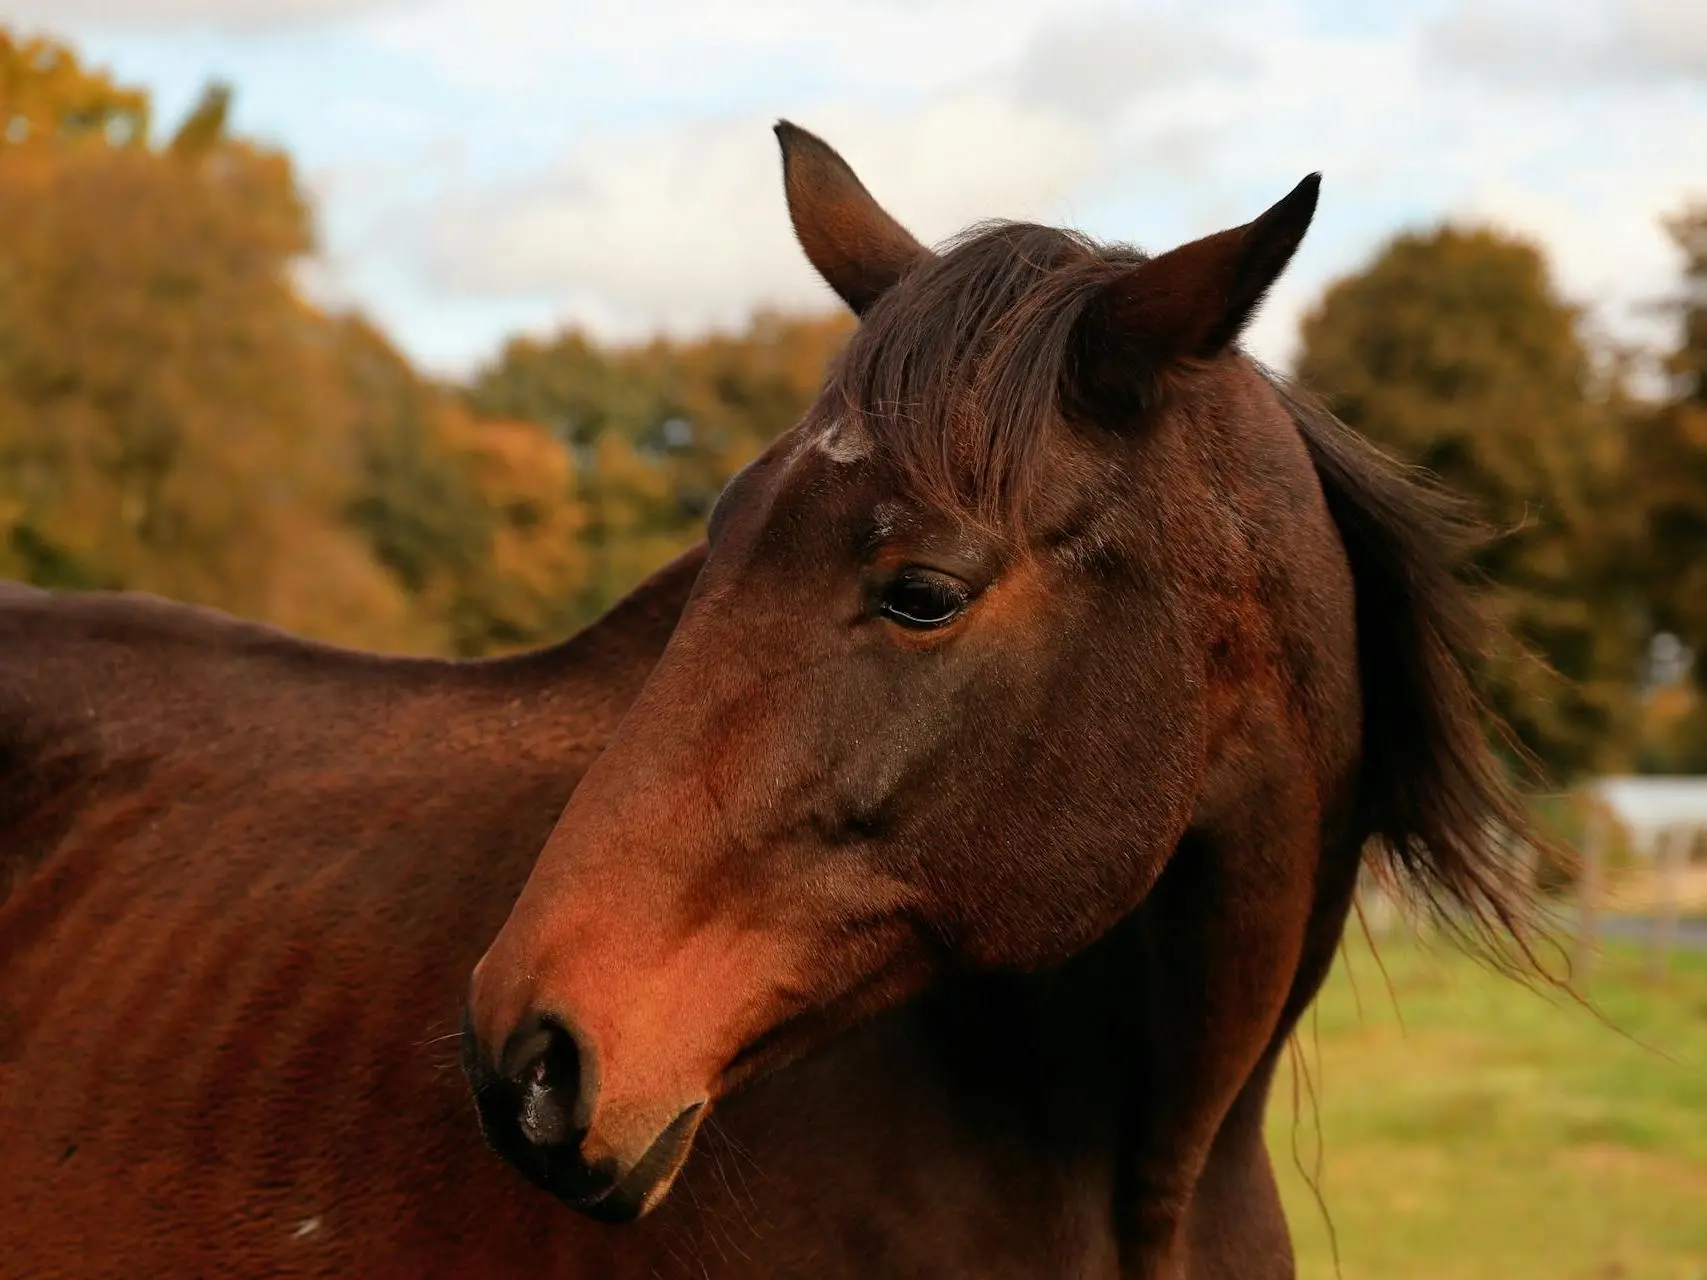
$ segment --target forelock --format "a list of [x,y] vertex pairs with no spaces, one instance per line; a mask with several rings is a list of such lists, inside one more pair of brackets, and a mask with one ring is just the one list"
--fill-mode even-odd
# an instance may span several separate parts
[[1042,453],[1059,418],[1060,389],[1076,322],[1103,286],[1143,258],[1126,247],[1102,247],[1071,232],[1032,224],[1003,222],[977,226],[901,280],[870,309],[831,372],[819,409],[821,447],[832,457],[855,450],[854,440],[892,465],[915,497],[969,514],[995,527],[1019,516],[1038,477]]

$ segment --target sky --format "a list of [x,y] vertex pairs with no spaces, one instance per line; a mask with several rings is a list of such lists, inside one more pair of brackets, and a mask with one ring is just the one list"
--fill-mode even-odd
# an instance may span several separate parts
[[1312,232],[1246,339],[1252,353],[1284,368],[1295,349],[1298,320],[1332,280],[1362,266],[1394,232],[1450,219],[1488,223],[1532,238],[1549,253],[1561,289],[1601,332],[1629,341],[1659,340],[1653,305],[1675,288],[1678,263],[1659,221],[1707,191],[1707,5],[1695,0],[1232,0],[1220,4],[1089,0],[0,0],[0,23],[69,37],[85,57],[150,90],[168,128],[214,77],[234,83],[236,128],[289,149],[316,204],[322,251],[304,276],[317,298],[366,310],[426,369],[461,377],[494,355],[507,335],[577,325],[609,340],[737,326],[757,306],[826,311],[834,299],[805,263],[788,229],[772,122],[786,117],[828,139],[892,213],[930,244],[990,216],[1043,220],[1155,251],[1253,218],[1312,170],[1325,174]]

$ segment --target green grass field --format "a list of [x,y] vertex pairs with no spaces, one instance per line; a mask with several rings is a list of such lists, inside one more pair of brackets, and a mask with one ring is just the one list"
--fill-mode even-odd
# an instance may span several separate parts
[[1294,1119],[1291,1073],[1282,1068],[1270,1113],[1270,1143],[1298,1250],[1300,1277],[1333,1277],[1335,1265],[1323,1212],[1298,1166],[1316,1176],[1339,1241],[1339,1273],[1347,1280],[1587,1280],[1707,1280],[1707,955],[1678,953],[1664,985],[1647,980],[1642,951],[1609,944],[1589,992],[1614,1029],[1559,994],[1538,994],[1439,943],[1420,943],[1396,933],[1379,947],[1387,979],[1360,935],[1353,940],[1298,1038],[1320,1105],[1313,1111],[1305,1094]]

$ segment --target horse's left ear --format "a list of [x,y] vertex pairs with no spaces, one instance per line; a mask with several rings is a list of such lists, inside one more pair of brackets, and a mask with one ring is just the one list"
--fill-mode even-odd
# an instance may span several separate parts
[[1317,204],[1321,175],[1312,172],[1287,195],[1253,222],[1191,242],[1137,265],[1107,285],[1088,306],[1076,329],[1068,392],[1081,403],[1114,410],[1142,408],[1169,365],[1182,361],[1214,358],[1232,345],[1255,313],[1267,291],[1289,263],[1310,224]]

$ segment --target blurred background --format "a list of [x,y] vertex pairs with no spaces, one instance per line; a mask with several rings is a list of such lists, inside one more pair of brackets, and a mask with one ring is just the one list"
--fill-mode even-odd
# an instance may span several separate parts
[[1219,6],[1002,0],[630,0],[0,0],[0,574],[49,587],[151,590],[340,643],[466,657],[548,643],[589,620],[663,559],[694,542],[725,479],[797,418],[850,325],[792,243],[769,123],[784,115],[826,136],[900,220],[932,242],[986,216],[1039,218],[1156,250],[1249,219],[1315,168],[1326,177],[1315,228],[1248,339],[1254,355],[1303,379],[1376,443],[1443,476],[1504,533],[1482,557],[1493,600],[1523,646],[1487,656],[1497,704],[1550,775],[1544,819],[1590,854],[1587,872],[1538,866],[1595,1015],[1487,972],[1393,914],[1378,894],[1297,1048],[1293,1098],[1276,1096],[1273,1142],[1307,1276],[1707,1278],[1707,658],[1707,383],[1707,6],[1683,0],[1402,0],[1389,4],[1238,0]]

